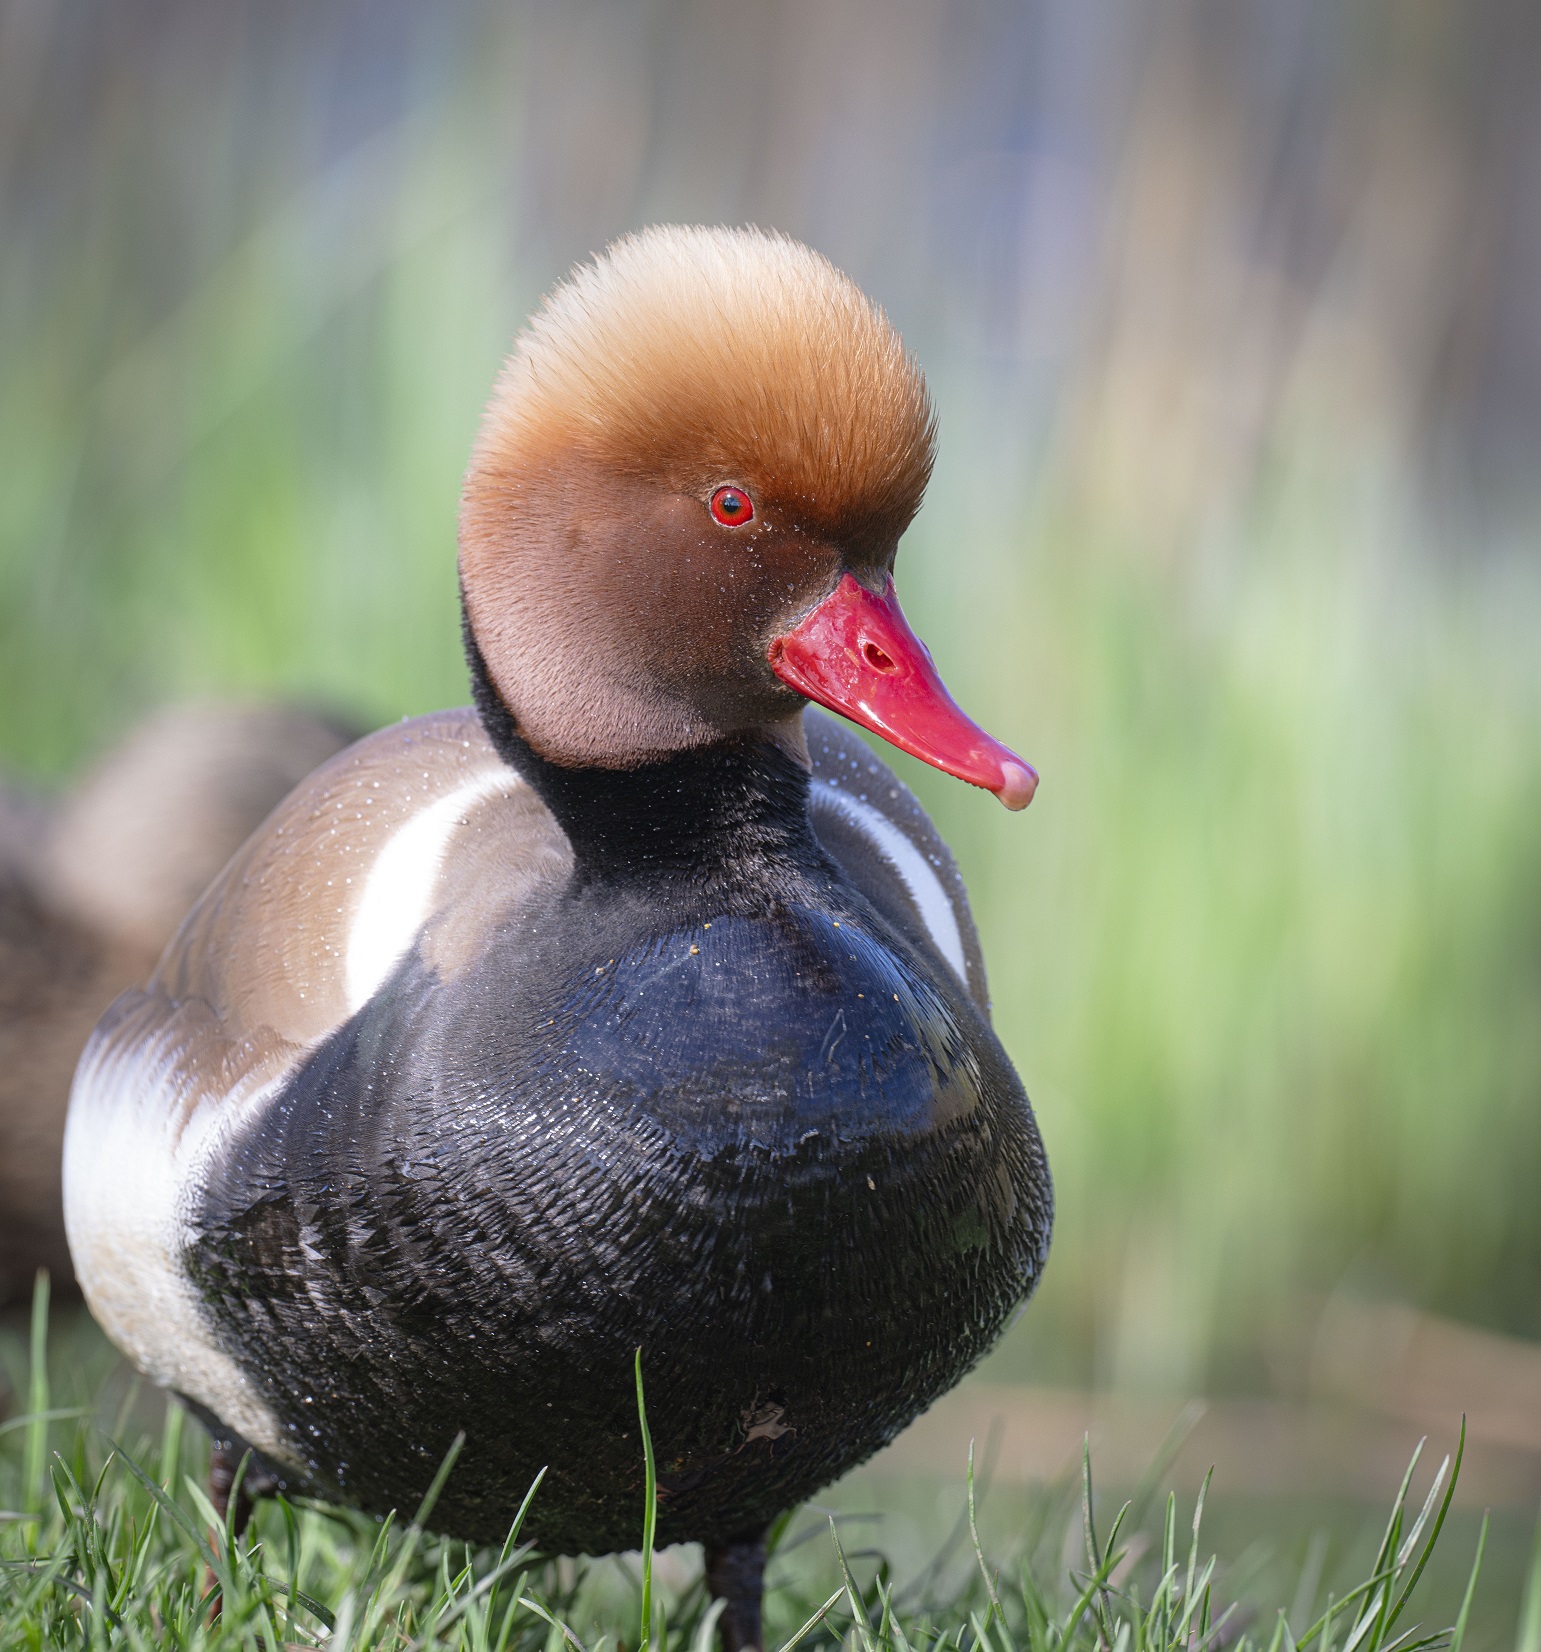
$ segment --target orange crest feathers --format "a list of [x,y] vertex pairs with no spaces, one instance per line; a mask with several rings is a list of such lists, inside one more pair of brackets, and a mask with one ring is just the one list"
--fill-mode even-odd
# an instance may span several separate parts
[[632,474],[660,477],[685,492],[726,480],[742,482],[832,534],[873,541],[897,539],[920,505],[934,458],[934,420],[922,372],[881,310],[826,259],[792,239],[751,229],[662,226],[624,237],[553,290],[520,337],[493,393],[473,455],[466,502],[489,489],[502,493],[574,451]]

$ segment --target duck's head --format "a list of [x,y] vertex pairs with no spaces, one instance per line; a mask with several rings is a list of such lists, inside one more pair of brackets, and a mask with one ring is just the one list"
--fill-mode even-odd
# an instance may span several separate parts
[[898,540],[919,507],[933,462],[935,424],[922,374],[884,314],[826,260],[794,241],[756,231],[663,227],[622,239],[555,289],[519,340],[490,401],[464,483],[459,566],[468,625],[489,681],[528,747],[554,765],[627,769],[734,736],[759,735],[801,752],[801,710],[811,698],[941,769],[994,792],[1010,809],[1026,806],[1037,784],[1033,769],[961,713],[894,599],[892,572]]

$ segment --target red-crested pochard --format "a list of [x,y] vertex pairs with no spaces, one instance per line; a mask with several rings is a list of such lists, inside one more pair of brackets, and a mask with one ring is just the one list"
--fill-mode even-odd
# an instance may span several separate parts
[[96,1318],[145,1372],[187,1398],[213,1430],[223,1471],[250,1446],[254,1486],[292,1484],[376,1511],[415,1505],[459,1432],[466,1442],[432,1517],[444,1531],[499,1542],[534,1475],[550,1465],[525,1529],[548,1551],[601,1552],[634,1545],[641,1527],[642,1463],[630,1367],[640,1346],[659,1465],[658,1540],[702,1542],[730,1646],[757,1643],[764,1532],[773,1518],[889,1441],[980,1358],[1041,1274],[1051,1229],[1051,1185],[1030,1104],[988,1021],[983,968],[964,893],[947,849],[896,776],[812,699],[1019,809],[1037,777],[955,707],[893,597],[893,558],[932,469],[933,418],[921,373],[882,313],[825,260],[792,240],[748,230],[659,228],[622,240],[555,289],[519,340],[490,402],[463,489],[459,571],[475,709],[421,716],[360,741],[299,787],[209,888],[144,990],[124,994],[100,1024],[78,1070],[66,1145],[66,1215],[78,1274]]

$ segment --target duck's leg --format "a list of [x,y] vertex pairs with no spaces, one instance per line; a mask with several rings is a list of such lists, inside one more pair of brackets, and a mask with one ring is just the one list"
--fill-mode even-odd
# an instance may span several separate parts
[[[242,1459],[247,1459],[247,1467],[235,1495],[233,1530],[237,1537],[243,1535],[252,1517],[256,1497],[282,1490],[282,1482],[252,1453],[245,1441],[231,1433],[212,1433],[208,1479],[209,1498],[222,1523],[230,1510],[230,1496]],[[217,1591],[215,1575],[206,1569],[205,1586],[210,1596],[209,1619],[211,1624],[218,1622],[222,1612],[222,1597]],[[223,1545],[223,1532],[216,1531],[211,1535],[216,1546]]]
[[[241,1455],[232,1441],[214,1440],[211,1445],[208,1475],[208,1489],[210,1501],[221,1521],[225,1520],[229,1511],[230,1497]],[[244,1532],[253,1512],[253,1499],[244,1476],[236,1491],[234,1528],[238,1536]]]
[[706,1581],[711,1595],[726,1602],[719,1621],[719,1644],[723,1652],[759,1652],[762,1645],[762,1606],[764,1573],[767,1559],[766,1536],[763,1532],[754,1537],[726,1543],[706,1549]]
[[211,1440],[208,1485],[210,1500],[221,1520],[225,1519],[230,1506],[230,1495],[242,1458],[248,1458],[246,1470],[236,1491],[233,1528],[237,1536],[244,1533],[252,1517],[255,1499],[282,1490],[282,1481],[253,1453],[248,1457],[251,1448],[237,1436],[217,1433]]

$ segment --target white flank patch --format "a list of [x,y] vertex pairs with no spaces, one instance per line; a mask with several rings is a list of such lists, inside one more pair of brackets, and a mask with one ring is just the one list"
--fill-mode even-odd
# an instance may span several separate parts
[[903,831],[879,811],[830,781],[820,780],[823,801],[833,804],[865,835],[904,884],[916,906],[935,945],[966,986],[967,982],[966,958],[956,911],[945,887],[925,855]]
[[158,1383],[192,1396],[273,1460],[299,1466],[293,1447],[241,1368],[215,1343],[205,1311],[183,1269],[182,1255],[193,1236],[186,1214],[197,1199],[209,1158],[235,1123],[265,1100],[278,1081],[258,1082],[221,1098],[219,1106],[193,1106],[182,1130],[175,1125],[190,1098],[178,1076],[178,1050],[185,1031],[174,1016],[157,1031],[124,1047],[110,1035],[93,1034],[76,1073],[66,1129],[63,1174],[65,1218],[73,1261],[87,1304],[105,1331]]
[[350,1014],[366,1004],[411,945],[428,917],[434,887],[449,842],[471,809],[485,800],[509,793],[524,782],[512,771],[501,765],[441,797],[410,818],[385,844],[371,867],[349,931],[344,979]]

